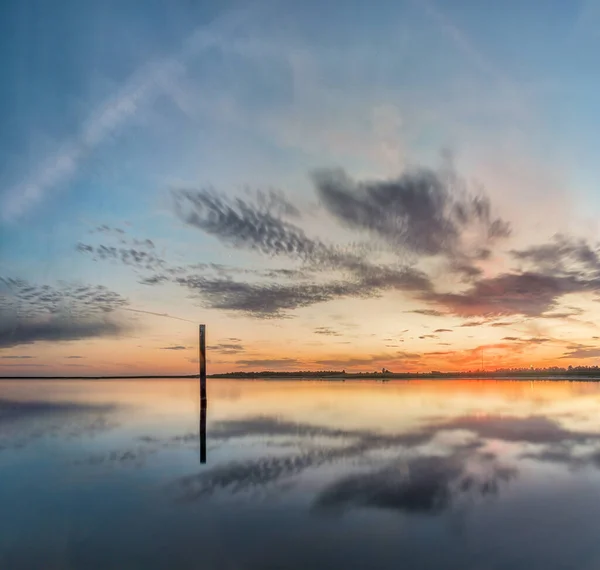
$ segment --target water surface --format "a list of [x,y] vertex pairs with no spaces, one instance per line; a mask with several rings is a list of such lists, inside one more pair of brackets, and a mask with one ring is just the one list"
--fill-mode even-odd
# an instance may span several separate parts
[[209,380],[206,422],[206,463],[201,463],[200,409],[197,380],[140,381],[0,381],[0,568],[63,569],[205,569],[405,568],[426,569],[600,569],[600,385],[592,382],[469,381],[351,382]]

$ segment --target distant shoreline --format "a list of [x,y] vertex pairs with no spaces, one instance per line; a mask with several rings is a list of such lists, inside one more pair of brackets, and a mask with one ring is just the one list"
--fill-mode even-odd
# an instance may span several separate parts
[[[251,372],[229,373],[207,375],[207,379],[258,380],[287,380],[344,381],[377,380],[381,381],[398,380],[458,380],[462,379],[483,380],[528,380],[567,380],[600,381],[600,370],[575,370],[571,372],[554,373],[529,371],[513,372],[504,372],[430,373],[331,373],[325,372],[319,373],[303,372]],[[0,376],[0,381],[5,380],[136,380],[169,379],[199,379],[198,373],[189,375],[140,375],[128,376],[124,375],[92,376]]]

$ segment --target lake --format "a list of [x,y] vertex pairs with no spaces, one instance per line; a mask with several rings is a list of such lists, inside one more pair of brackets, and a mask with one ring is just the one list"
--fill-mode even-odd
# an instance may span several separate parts
[[209,379],[204,443],[197,380],[0,381],[0,569],[232,569],[380,568],[451,569],[600,569],[600,385],[594,382],[461,380],[387,382],[263,381]]

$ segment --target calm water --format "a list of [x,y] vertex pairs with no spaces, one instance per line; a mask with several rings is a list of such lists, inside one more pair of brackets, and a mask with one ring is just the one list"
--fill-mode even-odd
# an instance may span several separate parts
[[277,382],[209,380],[205,463],[200,463],[200,409],[196,381],[0,381],[0,569],[304,569],[308,568],[523,569],[599,569],[600,560],[600,384],[591,383],[546,382],[440,381],[375,383]]

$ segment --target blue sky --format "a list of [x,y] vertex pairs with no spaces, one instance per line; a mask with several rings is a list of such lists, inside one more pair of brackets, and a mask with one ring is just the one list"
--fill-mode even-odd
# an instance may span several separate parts
[[[256,365],[321,367],[326,362],[341,364],[352,352],[357,367],[387,365],[413,368],[470,366],[479,346],[494,346],[500,363],[505,338],[547,338],[533,360],[543,365],[581,349],[588,365],[598,349],[587,338],[594,332],[576,316],[594,309],[595,282],[572,284],[579,259],[572,248],[556,246],[555,233],[596,252],[600,200],[596,151],[598,143],[595,58],[600,42],[600,2],[502,2],[412,0],[404,2],[205,2],[105,2],[98,4],[66,2],[4,2],[0,27],[3,87],[0,93],[0,276],[58,290],[67,308],[72,300],[63,282],[103,286],[126,299],[129,308],[210,322],[217,334],[216,343],[240,345],[213,363],[219,370]],[[235,210],[238,197],[252,206],[273,189],[301,214],[295,217],[265,207],[287,233],[292,225],[315,240],[356,252],[367,247],[381,256],[378,262],[425,272],[437,297],[396,289],[320,297],[307,305],[296,296],[284,313],[265,314],[223,306],[223,287],[243,275],[245,285],[260,282],[266,296],[281,285],[287,298],[295,284],[283,284],[266,271],[298,268],[299,261],[235,233],[235,227],[208,228],[206,219],[198,226],[174,212],[173,193],[208,189]],[[449,277],[445,263],[458,264],[446,249],[419,257],[404,233],[405,245],[372,223],[360,226],[329,204],[312,176],[317,169],[343,169],[357,185],[396,180],[418,168],[442,172],[451,157],[452,169],[469,191],[487,195],[495,214],[512,226],[507,242],[490,247],[490,257],[478,260],[469,280]],[[509,253],[553,242],[570,285],[559,284],[545,311],[577,307],[567,320],[552,320],[533,310],[482,308],[479,335],[465,335],[459,330],[467,314],[439,296],[441,292],[474,295],[502,275],[551,274],[540,258]],[[162,345],[189,346],[194,335],[173,319],[127,314],[120,305],[104,312],[124,326],[82,336],[26,336],[26,344],[5,341],[5,356],[31,356],[18,364],[64,371],[51,349],[71,353],[78,342],[88,343],[89,370],[104,370],[91,351],[144,338],[155,356]],[[200,264],[226,264],[230,270],[203,267],[198,271],[222,273],[218,292],[172,278],[148,286],[149,269],[100,258],[77,245],[133,248],[151,239],[155,270]],[[13,324],[2,333],[28,326],[14,289],[3,293]],[[385,344],[407,318],[411,332],[400,352]],[[493,317],[517,317],[518,333],[493,326]],[[421,336],[446,327],[456,332],[451,343]],[[160,365],[167,371],[193,365],[193,354]],[[139,353],[129,364],[141,372],[149,355]],[[417,312],[441,310],[444,326]],[[355,322],[364,315],[373,320],[368,331]],[[438,345],[451,345],[458,355],[443,355]],[[321,271],[313,284],[321,287],[328,276]],[[284,342],[301,338],[292,354]],[[596,280],[595,267],[587,266],[586,279]],[[355,346],[368,333],[375,340]],[[336,334],[314,333],[326,326]],[[331,271],[349,271],[347,262]]]

